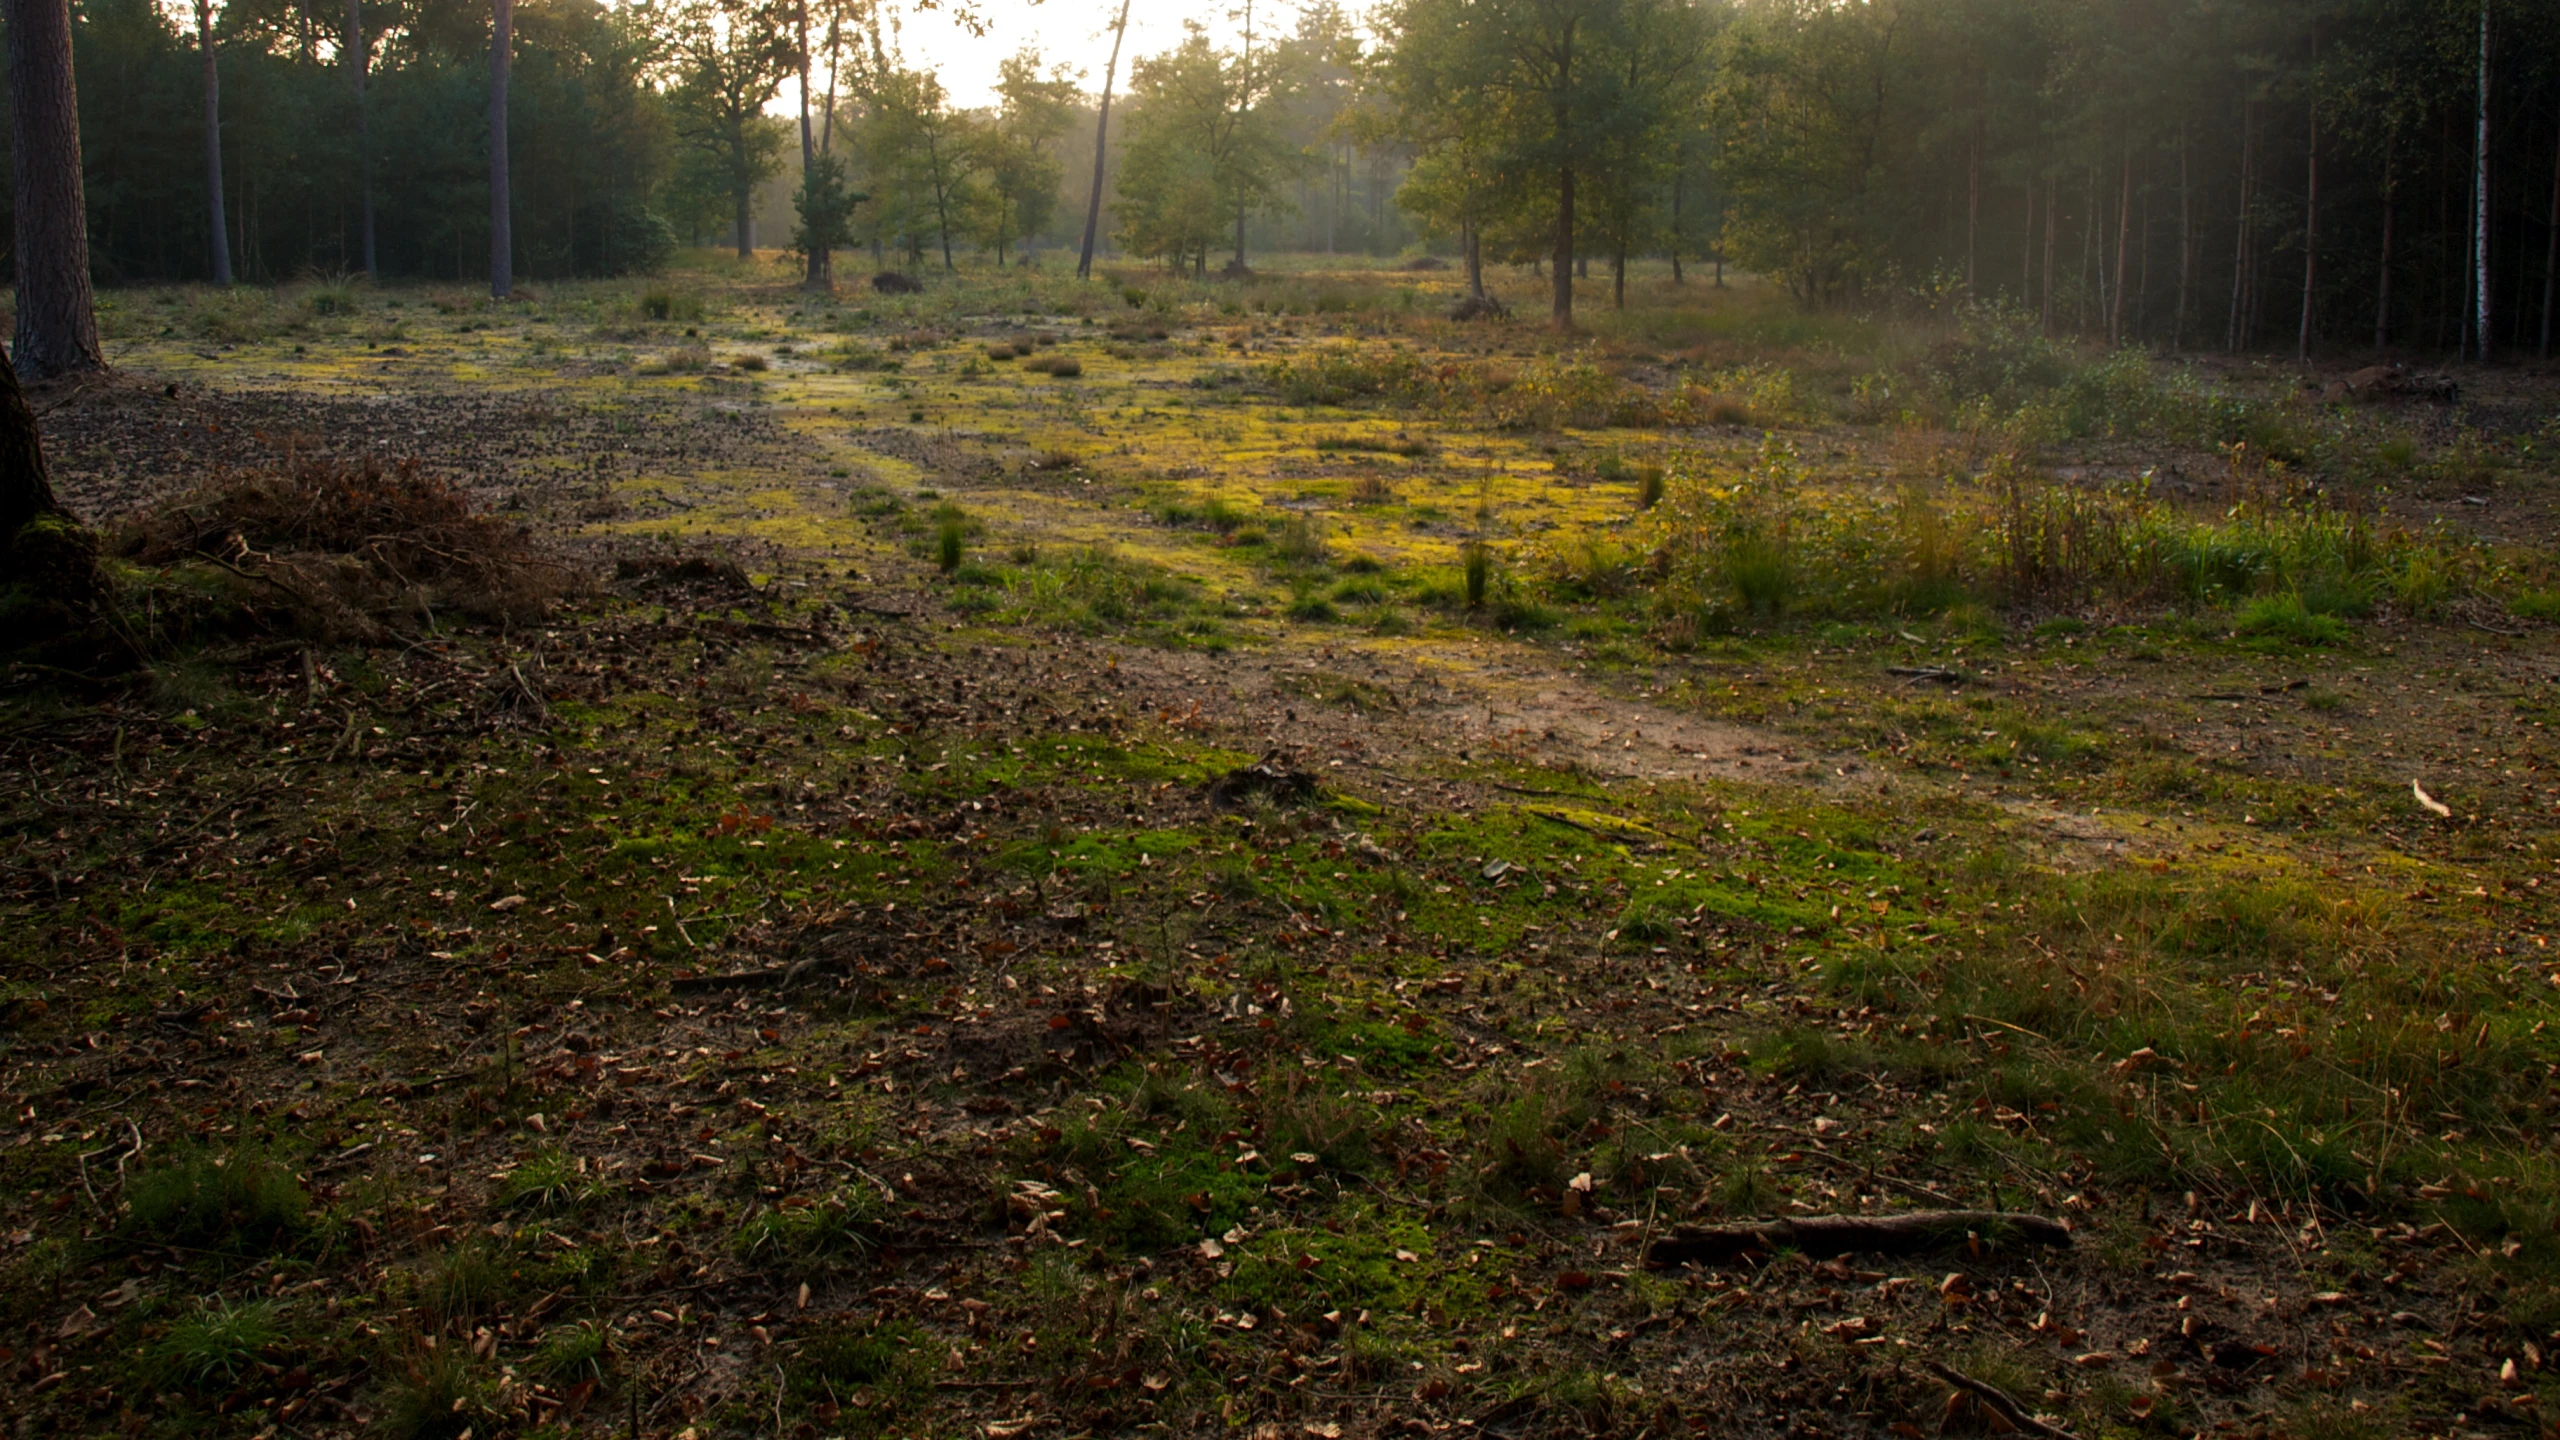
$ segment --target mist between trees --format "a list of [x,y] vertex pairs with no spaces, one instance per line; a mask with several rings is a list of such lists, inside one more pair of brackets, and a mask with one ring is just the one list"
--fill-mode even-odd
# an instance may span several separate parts
[[[1493,288],[1569,319],[1577,276],[1667,255],[1681,276],[1729,264],[1781,281],[1810,306],[1926,306],[1994,298],[2057,330],[2112,340],[2229,349],[2397,344],[2442,351],[2548,349],[2560,220],[2560,0],[1395,0],[1359,20],[1330,4],[1252,17],[1223,45],[1203,31],[1127,65],[1105,148],[1105,239],[1132,257],[1205,274],[1266,250],[1433,251],[1497,269]],[[845,0],[704,0],[620,7],[538,0],[515,10],[512,147],[517,265],[534,276],[652,268],[683,243],[867,249],[881,265],[946,268],[1074,242],[1085,209],[1098,84],[1026,53],[1005,61],[991,106],[955,107],[950,82],[900,55],[899,33],[971,20]],[[215,11],[230,254],[244,279],[362,268],[360,212],[370,183],[385,274],[461,278],[487,267],[487,7],[425,0],[364,10],[365,89],[352,85],[346,11],[257,0]],[[105,282],[210,274],[203,75],[192,18],[136,0],[91,0],[75,20],[94,268]],[[813,100],[805,120],[767,112],[801,75]],[[797,222],[756,224],[787,189]]]

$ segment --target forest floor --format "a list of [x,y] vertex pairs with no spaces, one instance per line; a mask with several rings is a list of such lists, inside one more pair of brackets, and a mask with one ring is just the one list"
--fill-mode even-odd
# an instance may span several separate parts
[[[432,287],[108,294],[113,382],[37,397],[60,492],[115,538],[250,477],[375,460],[449,478],[586,578],[535,619],[415,607],[331,634],[250,535],[126,582],[197,609],[138,620],[149,667],[108,683],[12,668],[0,711],[0,1411],[21,1435],[1534,1435],[2546,1435],[2560,1413],[2560,956],[2553,955],[2555,608],[2535,585],[2556,538],[2552,372],[2459,374],[2463,399],[2333,407],[2376,521],[2483,557],[2457,594],[2286,633],[2219,606],[1979,603],[1702,626],[1646,598],[1642,477],[1776,462],[1880,492],[1980,458],[1962,430],[1860,412],[1852,382],[1927,350],[1929,333],[1798,319],[1763,291],[1645,283],[1571,350],[1529,324],[1451,325],[1447,275],[1306,267],[1235,287],[978,275],[913,298],[806,298],[765,270],[706,265],[661,281],[549,285],[507,307]],[[1944,1252],[1649,1266],[1678,1224],[1934,1208],[2024,1211],[2071,1225],[2060,1250],[1987,1228]],[[2139,436],[2046,443],[2035,463],[2067,484],[2139,477],[2210,510],[2227,456]],[[1354,340],[1420,376],[1511,366],[1492,410],[1302,388]],[[1542,421],[1538,395],[1606,384],[1641,398],[1702,384],[1728,408],[1617,425]],[[2211,385],[2309,415],[2299,371],[2196,360]]]

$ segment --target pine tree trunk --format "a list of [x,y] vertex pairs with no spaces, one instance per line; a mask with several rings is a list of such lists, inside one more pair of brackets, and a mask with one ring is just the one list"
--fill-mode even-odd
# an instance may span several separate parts
[[1479,300],[1484,297],[1482,270],[1480,229],[1471,215],[1464,224],[1464,262],[1469,295]]
[[2131,144],[2128,139],[2123,150],[2118,211],[2118,229],[2114,281],[2108,324],[2109,344],[2115,346],[2123,343],[2124,313],[2127,287],[2132,205]]
[[0,19],[7,36],[15,200],[16,304],[15,363],[31,381],[105,368],[97,333],[90,273],[68,0],[0,0]]
[[202,102],[205,137],[211,248],[210,253],[213,284],[226,287],[233,283],[232,257],[226,228],[220,120],[219,79],[210,0],[197,0],[196,7],[202,70]]
[[1098,112],[1091,191],[1089,195],[1088,212],[1083,230],[1077,274],[1079,279],[1089,278],[1092,271],[1106,167],[1108,121],[1117,62],[1128,16],[1129,0],[1123,0],[1114,28],[1114,43],[1107,66]]
[[2319,200],[2319,140],[2317,103],[2311,108],[2305,218],[2305,251],[2303,288],[2297,346],[2297,363],[2307,363],[2313,337],[2317,279]]
[[1553,241],[1553,273],[1551,287],[1551,321],[1557,329],[1568,329],[1572,326],[1574,233],[1575,175],[1571,167],[1564,167],[1559,173],[1559,201]]
[[493,298],[505,300],[512,292],[512,243],[508,124],[509,83],[512,39],[512,0],[493,0],[493,34],[490,54],[489,139],[490,211],[490,288]]
[[2560,280],[2560,136],[2556,136],[2552,192],[2546,242],[2546,257],[2538,353],[2540,358],[2547,359],[2551,356],[2554,322],[2555,280]]
[[2058,176],[2049,174],[2046,188],[2043,245],[2043,281],[2041,303],[2041,323],[2044,334],[2051,335],[2056,325],[2056,300],[2055,291],[2057,248]]
[[372,156],[369,139],[369,106],[365,95],[369,55],[362,26],[361,0],[347,0],[347,20],[345,54],[351,75],[356,109],[356,130],[360,159],[362,271],[369,277],[378,275],[375,218],[372,185]]
[[[29,521],[59,509],[50,484],[35,416],[26,400],[15,371],[5,355],[0,355],[0,557],[7,556],[10,541]],[[14,577],[0,575],[0,583]]]
[[2489,156],[2490,130],[2491,29],[2489,0],[2480,0],[2477,99],[2473,187],[2472,301],[2473,355],[2483,363],[2491,357],[2492,279],[2490,268],[2490,227],[2491,205]]
[[2392,299],[2392,272],[2394,263],[2397,178],[2394,147],[2387,141],[2382,191],[2383,210],[2380,243],[2380,257],[2374,344],[2378,351],[2389,345]]
[[2180,185],[2180,245],[2178,290],[2171,348],[2184,350],[2193,305],[2193,276],[2195,253],[2195,237],[2190,159],[2186,127],[2181,124],[2179,144]]

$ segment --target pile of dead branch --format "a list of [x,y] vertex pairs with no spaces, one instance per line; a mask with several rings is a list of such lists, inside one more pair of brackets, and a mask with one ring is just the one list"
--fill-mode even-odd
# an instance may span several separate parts
[[211,567],[254,589],[239,601],[305,634],[364,641],[454,615],[487,621],[520,621],[537,616],[584,581],[578,567],[538,544],[523,526],[484,512],[466,491],[412,463],[293,457],[278,469],[230,474],[128,521],[113,538],[112,552],[131,563],[168,572]]

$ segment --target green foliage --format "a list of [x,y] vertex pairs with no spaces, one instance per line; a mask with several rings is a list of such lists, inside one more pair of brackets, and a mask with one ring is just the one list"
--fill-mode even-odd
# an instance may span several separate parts
[[847,245],[854,208],[871,197],[846,185],[844,160],[830,152],[813,157],[804,171],[802,182],[792,197],[797,223],[792,236],[792,245],[805,256],[825,256]]

